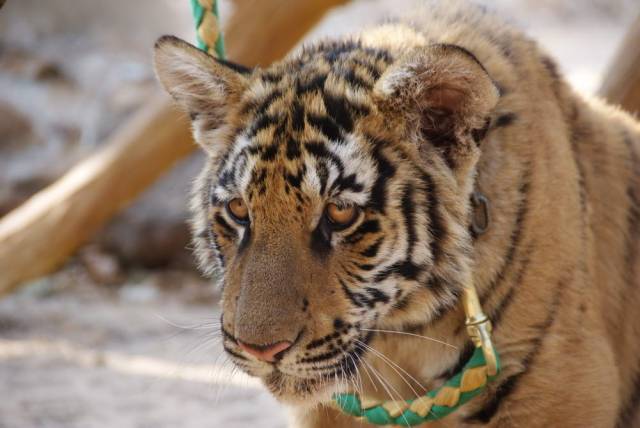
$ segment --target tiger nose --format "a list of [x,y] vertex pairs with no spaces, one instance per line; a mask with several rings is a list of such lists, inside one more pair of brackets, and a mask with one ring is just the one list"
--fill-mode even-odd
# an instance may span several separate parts
[[288,341],[282,341],[268,345],[257,345],[244,343],[238,340],[239,347],[244,351],[262,361],[273,363],[283,355],[279,355],[291,347],[292,343]]

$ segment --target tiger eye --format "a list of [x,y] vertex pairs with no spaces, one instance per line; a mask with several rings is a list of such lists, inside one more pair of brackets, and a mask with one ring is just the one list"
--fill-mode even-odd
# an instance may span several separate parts
[[243,199],[241,198],[235,198],[227,203],[227,208],[233,219],[237,222],[241,224],[246,224],[249,219],[248,208]]
[[326,212],[329,219],[334,225],[341,227],[345,227],[351,224],[355,219],[358,213],[357,207],[353,205],[345,206],[340,206],[334,203],[329,203],[326,208]]

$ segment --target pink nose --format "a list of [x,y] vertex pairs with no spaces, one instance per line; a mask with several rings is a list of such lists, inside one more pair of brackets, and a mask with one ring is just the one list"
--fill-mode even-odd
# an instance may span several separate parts
[[278,342],[274,344],[268,345],[258,345],[246,344],[238,340],[238,344],[241,349],[246,352],[252,355],[258,359],[267,362],[275,362],[277,354],[282,352],[291,347],[291,342],[285,341]]

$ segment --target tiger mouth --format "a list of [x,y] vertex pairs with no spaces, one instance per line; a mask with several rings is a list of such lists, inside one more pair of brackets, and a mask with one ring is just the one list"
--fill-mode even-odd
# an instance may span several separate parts
[[[259,378],[274,397],[281,401],[293,404],[306,404],[310,402],[323,402],[330,401],[333,393],[346,392],[347,386],[356,376],[369,343],[374,335],[372,331],[355,331],[349,336],[341,335],[337,337],[335,332],[313,340],[290,352],[297,361],[275,361],[271,363],[256,362],[249,360],[237,347],[237,340],[222,327],[223,347],[235,365],[250,376]],[[311,348],[323,347],[315,355],[304,352]],[[302,334],[299,334],[296,343],[300,341]]]

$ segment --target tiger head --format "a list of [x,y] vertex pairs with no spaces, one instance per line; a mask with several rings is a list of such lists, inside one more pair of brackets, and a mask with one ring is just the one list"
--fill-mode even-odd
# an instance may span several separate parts
[[393,49],[375,47],[362,40],[320,43],[265,69],[248,69],[216,59],[182,41],[168,36],[157,41],[154,61],[160,82],[192,119],[194,137],[208,155],[208,161],[194,188],[192,225],[197,258],[206,274],[219,270],[223,288],[222,309],[224,348],[238,367],[261,379],[276,397],[286,402],[321,402],[345,385],[337,380],[350,377],[366,353],[366,345],[374,335],[371,329],[398,328],[408,323],[428,322],[457,304],[461,289],[470,276],[469,201],[482,139],[487,127],[489,114],[498,101],[498,90],[481,64],[468,51],[456,46],[419,44],[398,55]]

